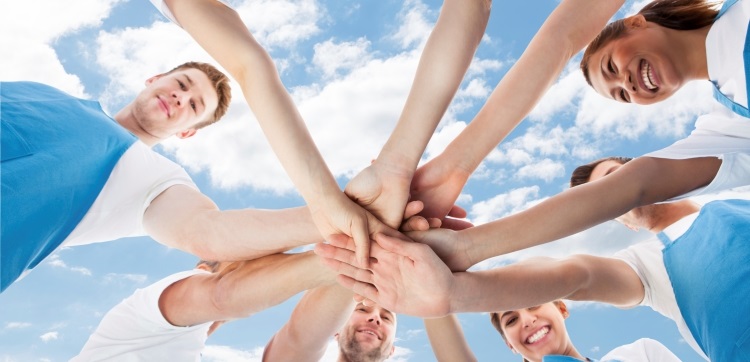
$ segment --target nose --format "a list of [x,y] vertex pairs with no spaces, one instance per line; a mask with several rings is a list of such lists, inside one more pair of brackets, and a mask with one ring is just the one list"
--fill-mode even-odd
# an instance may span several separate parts
[[525,328],[527,328],[534,325],[537,319],[536,315],[532,313],[526,312],[522,312],[524,313],[521,313],[519,318],[521,318],[522,324]]
[[188,92],[180,90],[177,90],[173,91],[172,96],[177,107],[181,107],[180,108],[189,103],[189,96]]
[[378,325],[378,327],[381,323],[381,320],[379,316],[377,315],[372,315],[368,318],[368,322],[374,323]]

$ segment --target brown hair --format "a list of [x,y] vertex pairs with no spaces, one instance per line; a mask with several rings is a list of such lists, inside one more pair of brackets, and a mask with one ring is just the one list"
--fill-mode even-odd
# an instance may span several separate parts
[[193,68],[202,71],[210,80],[218,97],[218,103],[212,117],[207,120],[200,122],[194,126],[195,129],[199,129],[215,123],[224,116],[231,101],[231,91],[229,83],[229,79],[226,75],[211,64],[199,62],[187,62],[176,67],[163,74],[169,74],[179,70]]
[[570,183],[570,187],[574,187],[589,182],[593,169],[598,165],[603,162],[608,161],[615,161],[621,164],[624,164],[632,160],[634,158],[626,157],[620,157],[614,156],[600,159],[578,167],[574,170],[571,176]]
[[[719,2],[707,0],[654,0],[639,11],[638,14],[643,15],[645,20],[670,29],[679,30],[694,30],[713,24],[719,11],[715,9]],[[587,82],[591,85],[588,68],[590,57],[597,51],[610,42],[625,35],[627,29],[624,23],[625,19],[620,19],[607,25],[588,46],[584,52],[580,65],[581,70]]]

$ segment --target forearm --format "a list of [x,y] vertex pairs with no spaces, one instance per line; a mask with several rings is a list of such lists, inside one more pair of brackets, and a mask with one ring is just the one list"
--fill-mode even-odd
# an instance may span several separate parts
[[325,285],[335,285],[335,274],[323,265],[320,259],[311,251],[302,253],[294,254],[278,254],[251,261],[242,262],[231,270],[221,273],[212,293],[214,305],[224,314],[224,319],[241,318],[276,305],[303,291]]
[[588,285],[590,277],[586,269],[570,260],[556,260],[548,258],[539,258],[504,267],[490,270],[474,272],[462,272],[454,273],[454,289],[450,297],[451,313],[472,312],[485,312],[513,310],[537,305],[567,297]]
[[519,59],[504,76],[477,115],[466,128],[446,149],[444,153],[456,155],[451,161],[455,161],[456,167],[472,171],[476,169],[484,158],[524,119],[558,77],[571,58],[594,38],[625,1],[621,0],[594,1],[590,0],[566,0],[561,2],[541,27]]
[[335,275],[325,268],[318,257],[311,252],[296,254],[277,254],[250,261],[234,262],[217,273],[196,275],[182,280],[172,285],[163,292],[160,301],[160,307],[166,319],[175,325],[186,326],[221,320],[242,318],[280,303],[302,291],[322,285],[329,285],[335,283]]
[[352,292],[337,285],[319,287],[306,292],[292,313],[289,320],[272,338],[264,352],[263,361],[303,361],[318,362],[323,355],[332,336],[340,330],[352,313],[354,304]]
[[458,319],[456,315],[452,314],[439,318],[424,319],[425,328],[432,348],[436,358],[440,362],[464,361],[468,362],[477,360],[470,348],[465,338]]
[[414,81],[397,126],[383,148],[378,158],[379,163],[400,165],[411,171],[415,169],[430,138],[456,92],[479,44],[485,31],[490,11],[490,2],[486,0],[445,0],[437,22],[423,50]]
[[316,204],[340,190],[313,141],[296,107],[281,81],[276,68],[269,55],[256,41],[235,11],[216,1],[184,1],[172,0],[167,3],[181,25],[239,84],[248,104],[254,113],[272,148],[301,194],[308,204]]

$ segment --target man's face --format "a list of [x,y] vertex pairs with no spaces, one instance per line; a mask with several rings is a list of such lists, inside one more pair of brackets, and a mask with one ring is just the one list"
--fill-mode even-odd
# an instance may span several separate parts
[[194,125],[208,119],[214,112],[218,104],[218,96],[210,80],[202,71],[192,68],[178,70],[169,74],[155,76],[146,80],[146,88],[140,93],[136,99],[133,113],[139,126],[143,131],[156,138],[161,140],[173,135],[183,138],[190,137],[195,132]]
[[394,342],[396,326],[396,317],[389,311],[376,305],[365,305],[358,303],[348,322],[337,336],[340,352],[349,361],[385,361],[394,351],[393,341]]

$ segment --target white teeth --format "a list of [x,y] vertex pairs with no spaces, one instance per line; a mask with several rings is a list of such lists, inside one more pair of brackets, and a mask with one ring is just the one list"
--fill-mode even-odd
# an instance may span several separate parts
[[643,65],[641,68],[641,73],[643,81],[645,85],[649,90],[653,90],[657,88],[658,87],[652,83],[651,79],[653,76],[652,69],[649,63],[643,61]]
[[541,339],[543,337],[548,334],[549,330],[549,327],[544,327],[535,333],[531,336],[527,338],[527,342],[530,343],[534,343]]

